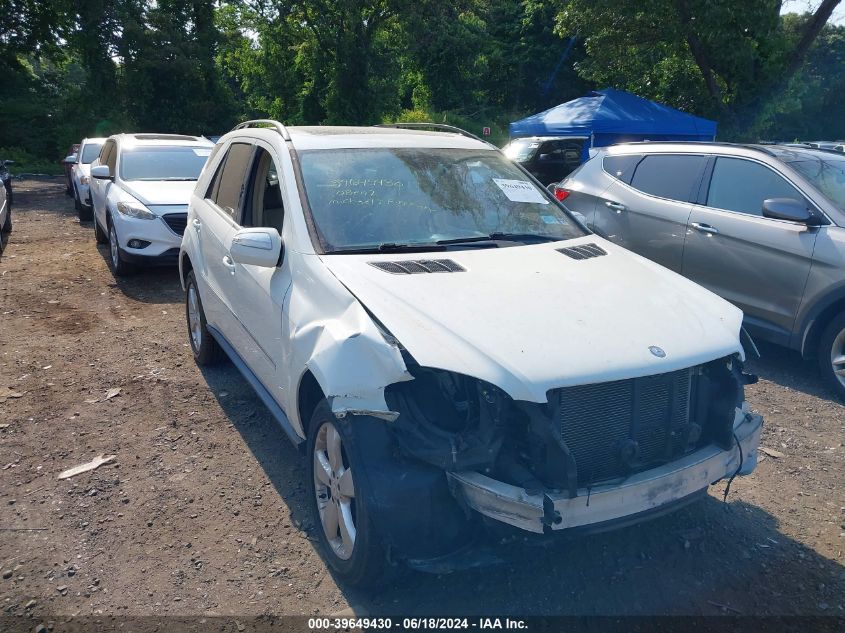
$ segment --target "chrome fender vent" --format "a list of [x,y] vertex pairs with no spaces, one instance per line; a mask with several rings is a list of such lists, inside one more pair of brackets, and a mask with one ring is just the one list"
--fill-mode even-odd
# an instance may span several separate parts
[[464,272],[464,268],[454,261],[449,259],[429,259],[427,260],[409,260],[368,262],[373,266],[379,269],[392,274],[410,274],[433,273],[441,273]]
[[590,243],[571,247],[556,249],[559,252],[573,259],[580,260],[592,258],[607,255],[606,251],[594,243]]

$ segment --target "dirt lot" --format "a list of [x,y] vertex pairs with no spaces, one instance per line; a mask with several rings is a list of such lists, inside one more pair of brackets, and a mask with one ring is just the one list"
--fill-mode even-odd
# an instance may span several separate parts
[[[148,271],[116,283],[107,266],[105,248],[95,246],[91,224],[80,224],[59,180],[16,182],[14,229],[0,263],[0,597],[5,614],[33,624],[57,615],[124,614],[234,615],[362,613],[367,614],[845,614],[845,408],[823,389],[814,365],[776,347],[763,347],[764,360],[752,366],[762,380],[747,390],[750,402],[766,417],[763,444],[780,456],[763,459],[753,476],[735,480],[727,505],[722,502],[723,485],[714,486],[708,499],[664,518],[612,533],[564,540],[547,549],[510,544],[504,565],[441,576],[407,574],[388,589],[370,595],[337,586],[318,553],[307,513],[302,462],[233,365],[202,372],[193,363],[187,343],[181,290],[175,270]],[[117,456],[113,463],[67,480],[57,480],[58,473],[101,454]]]

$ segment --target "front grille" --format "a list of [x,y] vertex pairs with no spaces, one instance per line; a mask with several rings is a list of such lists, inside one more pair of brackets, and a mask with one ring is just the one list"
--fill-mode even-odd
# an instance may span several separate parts
[[575,461],[580,486],[628,475],[674,459],[687,450],[690,438],[690,387],[693,370],[687,369],[664,374],[612,382],[558,389],[561,435]]
[[167,225],[177,234],[181,236],[183,235],[187,224],[187,213],[170,213],[162,216]]

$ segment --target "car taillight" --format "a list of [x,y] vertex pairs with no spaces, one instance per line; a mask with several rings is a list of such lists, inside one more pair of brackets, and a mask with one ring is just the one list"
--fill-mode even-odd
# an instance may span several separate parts
[[557,186],[554,189],[554,195],[558,201],[563,201],[570,195],[570,191],[561,187]]

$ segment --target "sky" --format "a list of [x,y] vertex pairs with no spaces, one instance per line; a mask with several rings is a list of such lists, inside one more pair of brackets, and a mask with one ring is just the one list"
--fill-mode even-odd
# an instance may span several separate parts
[[[820,0],[783,0],[781,8],[781,13],[796,13],[813,12],[820,5]],[[845,26],[845,5],[839,5],[831,17],[830,22],[838,25]]]

